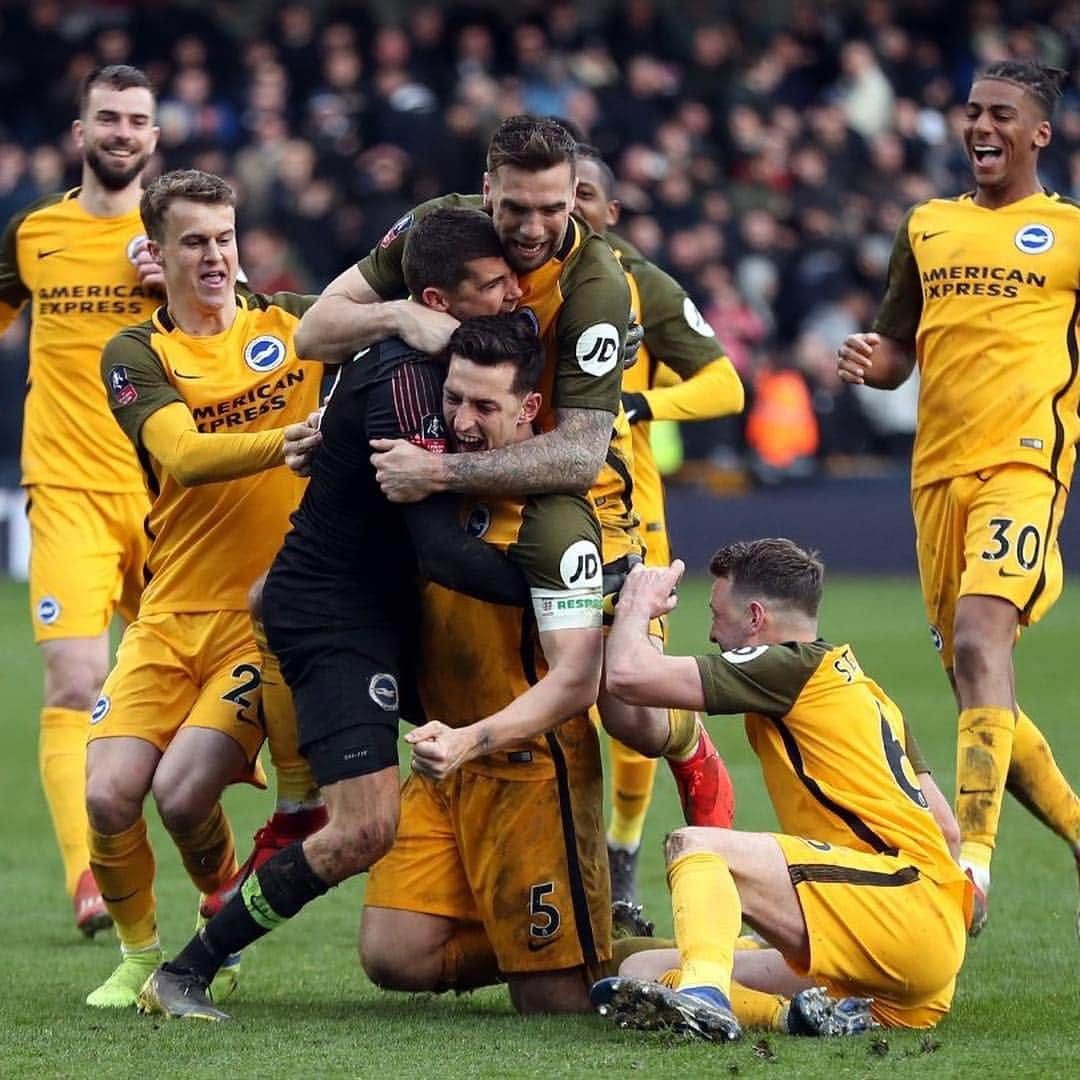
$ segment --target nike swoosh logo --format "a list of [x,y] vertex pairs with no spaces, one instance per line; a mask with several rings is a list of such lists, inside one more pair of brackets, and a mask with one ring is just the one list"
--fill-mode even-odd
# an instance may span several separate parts
[[946,233],[949,230],[941,230],[933,232],[923,232],[922,239],[924,242]]
[[185,374],[178,371],[175,369],[173,373],[176,377],[184,379],[193,380],[201,379],[203,377],[201,375],[189,374]]
[[45,250],[39,250],[37,253],[37,258],[42,259],[54,254],[63,251],[65,248],[59,247],[60,248]]
[[108,897],[102,894],[102,900],[107,903],[111,903],[115,904],[123,902],[132,897],[140,890],[137,889],[127,894],[118,898]]
[[542,950],[555,943],[555,938],[540,940],[530,938],[528,942],[528,947],[529,951],[534,952]]
[[1026,573],[1010,572],[1003,568],[999,568],[998,573],[1000,577],[1007,578],[1016,578],[1025,577]]

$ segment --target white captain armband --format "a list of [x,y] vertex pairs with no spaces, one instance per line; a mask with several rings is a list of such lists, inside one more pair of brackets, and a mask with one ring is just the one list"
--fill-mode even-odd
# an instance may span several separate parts
[[598,580],[596,587],[560,590],[532,588],[531,592],[533,607],[539,631],[543,633],[567,629],[589,629],[598,628],[602,625],[603,605],[602,591]]

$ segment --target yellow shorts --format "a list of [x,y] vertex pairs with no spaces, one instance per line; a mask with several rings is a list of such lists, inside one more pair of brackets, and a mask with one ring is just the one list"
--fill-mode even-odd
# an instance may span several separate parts
[[1007,465],[919,487],[911,493],[917,537],[917,552],[924,600],[935,645],[947,670],[953,667],[953,631],[957,598],[966,595],[988,595],[1011,601],[1019,611],[1021,625],[1033,624],[1046,613],[1062,592],[1063,572],[1058,533],[1068,492],[1045,471],[1026,465]]
[[247,611],[229,611],[210,613],[156,613],[141,616],[127,628],[119,646],[115,664],[91,713],[89,740],[125,735],[149,741],[162,753],[182,727],[210,728],[230,736],[243,748],[250,774],[238,778],[265,787],[257,756],[265,735],[260,712],[261,691],[260,658]]
[[592,972],[598,962],[610,959],[610,888],[603,817],[600,755],[595,731],[583,716],[563,724],[548,740],[554,768],[546,771],[538,761],[522,770],[527,779],[509,779],[514,772],[505,764],[489,773],[467,767],[438,784],[412,773],[403,785],[401,817],[394,846],[371,870],[364,897],[367,905],[436,915],[484,925],[501,971],[507,974],[564,970],[584,965]]
[[955,978],[963,962],[970,905],[969,885],[958,875],[957,882],[944,886],[929,879],[904,856],[880,855],[779,834],[775,836],[781,847],[806,921],[810,944],[810,964],[808,970],[797,970],[840,996],[872,996],[874,1017],[887,1026],[922,1028],[934,1026],[949,1010],[955,987]]
[[149,540],[144,526],[150,504],[146,493],[103,493],[35,484],[27,489],[27,509],[31,540],[29,572],[31,615],[36,641],[96,637],[107,629],[116,610],[129,623],[137,613]]
[[664,498],[660,477],[653,465],[653,474],[646,479],[635,476],[633,499],[634,508],[640,518],[638,530],[646,549],[645,562],[647,566],[668,568],[672,559],[667,532]]

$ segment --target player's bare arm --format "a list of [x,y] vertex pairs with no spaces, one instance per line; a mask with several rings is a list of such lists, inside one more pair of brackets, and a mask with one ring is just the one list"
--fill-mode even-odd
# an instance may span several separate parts
[[613,414],[603,410],[573,408],[556,410],[556,428],[514,446],[468,454],[432,455],[401,441],[371,440],[377,481],[391,502],[413,502],[439,491],[501,495],[552,492],[583,493],[592,485],[603,463],[610,435]]
[[649,637],[649,621],[673,610],[677,604],[676,588],[685,571],[685,564],[677,558],[669,568],[637,566],[630,572],[620,591],[613,625],[606,644],[606,689],[615,696],[628,704],[704,710],[705,698],[698,665],[692,657],[665,656],[656,649]]
[[929,772],[919,772],[917,776],[919,784],[931,812],[941,831],[950,853],[954,859],[959,859],[961,846],[961,836],[958,823],[949,803]]
[[357,266],[351,266],[331,282],[317,301],[305,314],[296,330],[295,345],[299,355],[319,358],[325,362],[345,362],[366,346],[396,336],[420,351],[431,354],[441,352],[459,321],[450,316],[404,300],[384,301],[367,281]]
[[839,377],[844,381],[854,385],[866,385],[874,388],[890,390],[901,386],[913,371],[915,363],[914,350],[907,344],[873,332],[861,332],[847,336],[837,352],[837,369]]
[[413,748],[412,768],[432,780],[442,780],[468,761],[527,740],[550,730],[569,717],[582,712],[595,702],[599,686],[601,662],[601,631],[598,627],[571,629],[540,633],[541,645],[550,665],[547,674],[507,706],[490,716],[462,728],[452,728],[438,721],[431,721],[406,734],[405,739]]

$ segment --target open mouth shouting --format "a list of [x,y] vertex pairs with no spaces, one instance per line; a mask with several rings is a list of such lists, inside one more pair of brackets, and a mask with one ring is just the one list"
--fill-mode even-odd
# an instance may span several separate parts
[[973,143],[971,149],[972,155],[977,165],[982,166],[987,166],[992,165],[1000,161],[1004,154],[1003,148],[991,144],[981,143]]
[[455,433],[455,439],[459,452],[465,453],[482,451],[487,448],[485,438],[479,435]]

